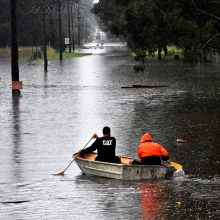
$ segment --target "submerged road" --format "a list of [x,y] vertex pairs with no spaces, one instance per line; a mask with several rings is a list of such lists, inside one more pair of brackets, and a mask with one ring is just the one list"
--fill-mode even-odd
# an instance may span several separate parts
[[[106,49],[90,49],[94,55],[84,57],[65,59],[62,64],[57,60],[50,61],[49,72],[45,75],[41,61],[32,65],[22,62],[20,66],[20,77],[24,85],[21,98],[12,100],[10,86],[11,81],[10,70],[10,60],[0,59],[1,74],[0,85],[0,199],[0,219],[107,219],[216,219],[220,218],[219,198],[220,190],[220,152],[219,148],[220,142],[219,128],[220,114],[219,65],[210,64],[198,66],[194,64],[188,64],[181,61],[147,61],[145,72],[135,73],[133,69],[135,62],[129,55],[124,47],[110,45]],[[64,169],[72,159],[72,153],[77,151],[87,143],[94,131],[101,135],[102,129],[106,125],[111,127],[113,136],[117,138],[117,154],[137,157],[137,148],[141,135],[148,131],[152,133],[155,140],[164,146],[170,152],[171,160],[183,164],[186,176],[169,180],[129,182],[83,176],[74,162],[66,172],[64,177],[51,175]],[[125,89],[120,88],[137,84],[147,84],[149,83],[165,85],[170,87],[155,88]],[[176,138],[183,138],[187,140],[187,144],[176,144]]]

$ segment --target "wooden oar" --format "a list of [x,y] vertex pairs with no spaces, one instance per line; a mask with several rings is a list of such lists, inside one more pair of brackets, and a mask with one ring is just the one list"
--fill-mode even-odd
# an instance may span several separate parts
[[173,166],[176,170],[182,169],[182,165],[179,164],[175,162],[173,162],[169,160],[168,161],[172,167]]
[[[75,160],[77,156],[74,157],[74,158],[65,169],[61,172],[57,174],[54,175],[60,175],[64,176],[64,173],[74,161]],[[92,136],[91,138],[87,143],[82,149],[83,150],[90,142],[93,138]]]

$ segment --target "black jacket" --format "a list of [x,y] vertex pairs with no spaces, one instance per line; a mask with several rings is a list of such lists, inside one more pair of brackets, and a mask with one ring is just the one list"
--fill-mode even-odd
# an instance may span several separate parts
[[116,162],[117,158],[115,154],[116,144],[116,139],[113,137],[102,137],[97,139],[96,140],[90,147],[89,147],[81,151],[82,154],[85,154],[90,153],[96,150],[98,155],[97,154],[96,160],[106,162]]

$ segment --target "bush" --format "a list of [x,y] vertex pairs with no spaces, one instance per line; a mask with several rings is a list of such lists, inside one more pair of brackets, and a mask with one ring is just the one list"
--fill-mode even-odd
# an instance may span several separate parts
[[133,69],[134,69],[135,72],[143,72],[145,70],[145,66],[143,65],[134,65]]

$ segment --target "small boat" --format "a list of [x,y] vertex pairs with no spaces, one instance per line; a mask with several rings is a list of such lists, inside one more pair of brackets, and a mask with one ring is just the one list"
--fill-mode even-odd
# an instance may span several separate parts
[[84,174],[116,179],[125,180],[133,180],[156,179],[161,179],[172,178],[175,171],[175,170],[172,166],[168,165],[136,165],[130,164],[133,159],[135,158],[121,157],[120,156],[121,162],[121,164],[105,162],[98,161],[94,161],[97,155],[96,153],[91,153],[75,157],[75,161],[78,166]]

